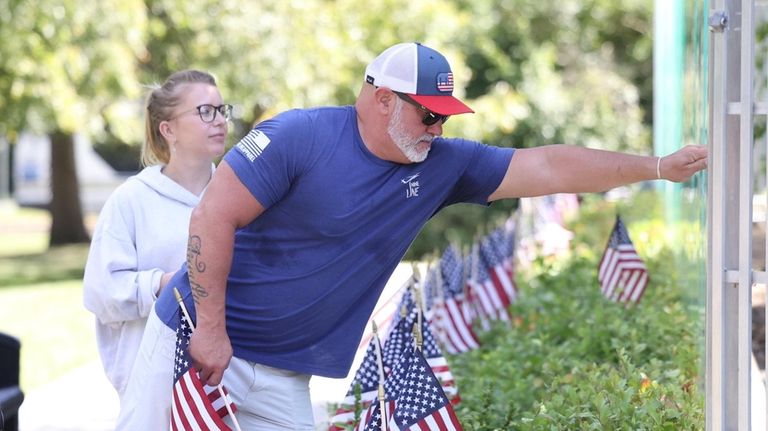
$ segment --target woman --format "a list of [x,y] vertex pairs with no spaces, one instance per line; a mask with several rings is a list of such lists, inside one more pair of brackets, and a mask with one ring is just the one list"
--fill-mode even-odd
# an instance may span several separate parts
[[189,221],[192,210],[198,203],[208,184],[215,168],[213,161],[223,153],[232,106],[224,104],[214,79],[210,74],[193,69],[172,74],[163,85],[152,90],[146,100],[146,140],[142,149],[142,162],[146,167],[117,188],[104,205],[95,229],[84,274],[84,304],[96,317],[96,332],[99,351],[106,374],[123,402],[123,397],[148,315],[157,296],[185,260]]

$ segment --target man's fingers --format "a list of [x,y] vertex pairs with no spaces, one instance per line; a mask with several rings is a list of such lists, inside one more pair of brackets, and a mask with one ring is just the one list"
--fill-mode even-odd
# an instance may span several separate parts
[[198,376],[201,382],[210,386],[216,386],[221,382],[222,374],[214,371],[211,369],[202,369],[198,371]]

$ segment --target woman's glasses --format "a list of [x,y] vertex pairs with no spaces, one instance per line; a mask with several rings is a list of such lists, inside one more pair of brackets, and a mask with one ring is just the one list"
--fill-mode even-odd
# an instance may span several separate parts
[[176,118],[185,113],[196,109],[202,121],[209,124],[215,120],[217,112],[221,114],[226,121],[230,121],[232,113],[233,106],[229,104],[224,104],[217,106],[209,104],[203,104],[189,110],[185,111],[173,118]]

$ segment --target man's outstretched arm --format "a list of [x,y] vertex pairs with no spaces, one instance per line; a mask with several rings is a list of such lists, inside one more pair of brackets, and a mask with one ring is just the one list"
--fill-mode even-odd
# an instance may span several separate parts
[[566,145],[550,145],[541,147],[522,149],[517,149],[511,160],[502,183],[489,197],[489,201],[507,198],[539,196],[556,193],[574,193],[601,192],[620,186],[642,181],[658,179],[657,168],[661,179],[677,182],[687,181],[693,174],[707,167],[708,153],[706,146],[688,145],[673,153],[660,158],[653,156],[644,156]]

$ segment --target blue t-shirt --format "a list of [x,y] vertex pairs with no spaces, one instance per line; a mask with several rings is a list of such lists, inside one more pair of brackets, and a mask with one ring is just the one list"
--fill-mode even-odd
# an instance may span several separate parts
[[[303,373],[338,378],[347,375],[366,324],[389,277],[425,223],[439,210],[453,203],[468,202],[487,205],[487,197],[501,184],[514,150],[488,146],[468,140],[436,138],[425,162],[402,165],[383,160],[370,153],[360,137],[354,106],[291,110],[259,124],[224,157],[238,177],[266,210],[252,222],[236,232],[232,266],[227,280],[226,303],[227,330],[236,357],[271,366]],[[155,310],[169,326],[175,327],[178,307],[166,288]],[[187,271],[181,271],[169,286],[178,285],[191,307]]]

